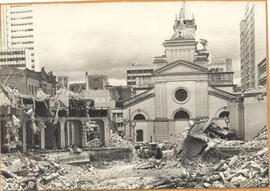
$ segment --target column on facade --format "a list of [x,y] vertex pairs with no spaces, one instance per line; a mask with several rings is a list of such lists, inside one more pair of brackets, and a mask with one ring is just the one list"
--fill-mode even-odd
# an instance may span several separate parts
[[60,122],[60,148],[65,148],[65,129],[64,131],[65,120],[58,121]]

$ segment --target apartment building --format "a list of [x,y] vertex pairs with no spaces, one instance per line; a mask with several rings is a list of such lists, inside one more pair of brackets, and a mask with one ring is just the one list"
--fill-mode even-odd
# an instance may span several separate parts
[[30,64],[25,66],[30,70],[41,71],[36,53],[35,40],[34,22],[33,9],[32,5],[26,4],[28,5],[2,5],[1,8],[1,47],[5,49],[25,49],[29,50],[30,54]]
[[266,57],[266,27],[265,29],[266,24],[265,11],[257,11],[260,10],[265,10],[264,6],[266,5],[262,2],[263,3],[247,3],[244,14],[244,18],[240,24],[240,52],[241,74],[241,85],[242,89],[255,88],[259,85],[258,78],[258,69],[257,65],[262,59]]

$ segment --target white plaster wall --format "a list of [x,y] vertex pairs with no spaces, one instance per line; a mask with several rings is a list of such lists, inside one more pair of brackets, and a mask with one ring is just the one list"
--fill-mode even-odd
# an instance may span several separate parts
[[219,117],[217,116],[223,107],[226,106],[228,107],[228,102],[226,100],[216,97],[212,95],[209,95],[209,117]]
[[[170,99],[167,94],[167,86],[170,85],[165,82],[160,82],[155,84],[155,110],[156,118],[165,118],[167,117],[167,99]],[[169,104],[168,105],[168,106],[172,107]]]
[[258,134],[259,131],[266,125],[267,125],[267,110],[266,97],[264,97],[264,100],[260,101],[255,97],[246,97],[244,100],[244,131],[245,137],[244,135],[245,140],[249,140],[251,139]]
[[208,116],[209,110],[208,99],[208,81],[196,81],[195,85],[195,89],[196,103],[195,101],[196,107],[195,116]]
[[[138,113],[144,114],[146,118],[148,120],[152,119],[152,121],[155,117],[155,97],[151,97],[153,98],[150,98],[141,102],[131,106],[123,110],[123,117],[126,119],[130,118],[129,117],[129,110],[130,108],[131,118],[132,119]],[[147,115],[145,115],[146,112]]]

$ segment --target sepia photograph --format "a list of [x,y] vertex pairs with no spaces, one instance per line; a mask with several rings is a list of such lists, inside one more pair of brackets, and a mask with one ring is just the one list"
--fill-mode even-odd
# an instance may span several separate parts
[[122,2],[80,1],[82,2],[0,3],[1,22],[0,67],[1,169],[1,190],[85,190],[172,189],[187,190],[191,188],[217,189],[234,188],[269,188],[267,93],[269,86],[267,18],[266,1],[160,1]]

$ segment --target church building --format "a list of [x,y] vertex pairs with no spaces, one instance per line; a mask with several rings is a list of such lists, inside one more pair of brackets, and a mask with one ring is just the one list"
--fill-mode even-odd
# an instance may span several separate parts
[[207,68],[208,58],[209,55],[206,48],[207,44],[207,40],[201,39],[200,42],[203,48],[198,50],[198,43],[195,39],[195,32],[197,28],[194,17],[191,19],[185,19],[185,8],[182,8],[179,15],[176,19],[174,25],[174,33],[170,40],[166,40],[163,44],[166,54],[155,58],[154,64],[158,65],[157,69],[152,74],[151,79],[154,87],[146,91],[122,102],[123,116],[126,121],[132,121],[132,123],[126,123],[126,136],[134,137],[135,142],[149,141],[162,142],[164,141],[175,142],[178,136],[185,130],[189,123],[189,120],[199,117],[215,117],[221,126],[226,126],[224,118],[225,116],[229,117],[229,104],[238,98],[233,93],[233,72],[213,72]]

